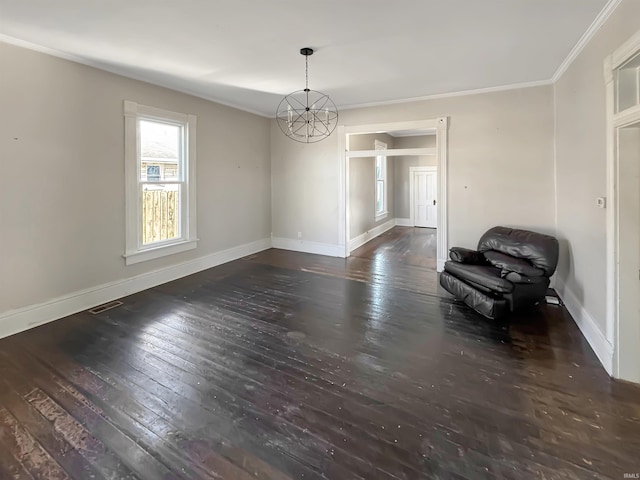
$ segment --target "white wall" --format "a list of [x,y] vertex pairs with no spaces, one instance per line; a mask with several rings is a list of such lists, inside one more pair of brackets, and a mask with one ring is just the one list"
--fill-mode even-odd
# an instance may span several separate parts
[[[0,324],[5,312],[143,274],[269,237],[270,231],[270,123],[267,119],[190,96],[0,42],[0,132],[0,263],[2,270],[0,289]],[[195,250],[126,267],[122,255],[125,249],[124,136],[123,99],[173,111],[197,115],[197,203],[199,244]]]
[[[449,141],[449,244],[474,247],[481,234],[488,228],[497,224],[526,227],[551,233],[555,230],[555,213],[553,165],[553,88],[549,86],[514,90],[340,111],[340,122],[345,125],[357,125],[430,119],[445,116],[450,117]],[[306,231],[308,241],[339,244],[338,212],[340,171],[338,131],[329,138],[317,144],[297,144],[284,137],[273,120],[272,125],[272,192],[273,236],[294,238],[297,231]]]
[[603,60],[640,28],[640,2],[636,0],[624,0],[555,84],[557,208],[557,230],[562,249],[557,276],[557,288],[573,315],[579,322],[599,356],[608,347],[604,344],[606,332],[606,209],[596,208],[596,197],[606,196],[606,114]]

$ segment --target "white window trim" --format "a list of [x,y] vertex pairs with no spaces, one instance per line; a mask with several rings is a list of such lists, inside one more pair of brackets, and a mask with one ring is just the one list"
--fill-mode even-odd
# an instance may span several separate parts
[[[374,208],[375,216],[374,218],[376,222],[384,219],[388,217],[389,211],[388,213],[387,192],[388,188],[387,179],[387,160],[386,155],[383,158],[383,164],[384,168],[383,177],[384,186],[383,191],[383,211],[379,213],[375,210],[376,203],[374,197]],[[378,140],[374,140],[374,148],[376,151],[381,150],[387,150],[387,144]],[[377,190],[377,182],[378,180],[376,175],[374,187],[374,192],[378,191]],[[374,158],[374,174],[376,164]]]
[[[178,113],[138,104],[131,101],[124,101],[125,129],[125,171],[126,241],[124,257],[126,266],[193,249],[197,247],[196,212],[196,116]],[[177,239],[142,247],[141,242],[141,219],[140,204],[141,200],[138,180],[139,172],[138,162],[139,138],[137,123],[139,118],[163,121],[169,121],[183,124],[186,138],[184,157],[186,175],[184,196],[181,201],[181,237]]]

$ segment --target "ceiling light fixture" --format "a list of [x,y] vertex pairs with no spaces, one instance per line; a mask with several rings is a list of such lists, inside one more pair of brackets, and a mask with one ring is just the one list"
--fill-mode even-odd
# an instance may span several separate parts
[[315,52],[310,48],[302,48],[300,52],[305,58],[306,78],[305,89],[293,92],[283,98],[278,107],[276,116],[279,127],[286,136],[296,141],[304,143],[312,143],[320,141],[330,136],[337,124],[338,116],[338,111],[336,106],[329,96],[321,92],[308,89],[308,57]]

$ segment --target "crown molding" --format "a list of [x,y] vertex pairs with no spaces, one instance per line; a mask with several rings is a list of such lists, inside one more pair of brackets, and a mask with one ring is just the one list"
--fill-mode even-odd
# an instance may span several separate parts
[[339,109],[346,110],[379,106],[399,104],[425,101],[455,97],[498,92],[518,89],[529,88],[552,85],[552,80],[540,80],[542,81],[523,82],[499,86],[452,92],[416,97],[412,97],[403,99],[391,100],[358,104],[354,104],[338,106]]
[[232,108],[256,115],[265,118],[271,118],[272,116],[259,111],[218,99],[214,97],[206,96],[188,89],[177,87],[166,82],[151,80],[138,75],[132,74],[124,69],[108,64],[76,55],[71,54],[30,42],[26,41],[0,33],[0,42],[9,44],[30,50],[38,52],[107,72],[120,76],[157,86],[188,95],[206,100],[214,103]]
[[579,40],[556,71],[551,80],[552,83],[556,83],[566,71],[605,22],[617,7],[618,7],[622,0],[609,0],[592,23]]

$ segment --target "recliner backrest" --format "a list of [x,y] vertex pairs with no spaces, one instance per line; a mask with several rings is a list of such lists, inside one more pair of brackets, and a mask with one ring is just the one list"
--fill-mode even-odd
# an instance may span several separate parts
[[477,251],[483,252],[493,250],[515,257],[528,259],[535,266],[545,271],[545,275],[549,277],[554,273],[558,262],[559,248],[558,242],[555,237],[530,231],[499,226],[495,226],[486,232],[479,241]]

